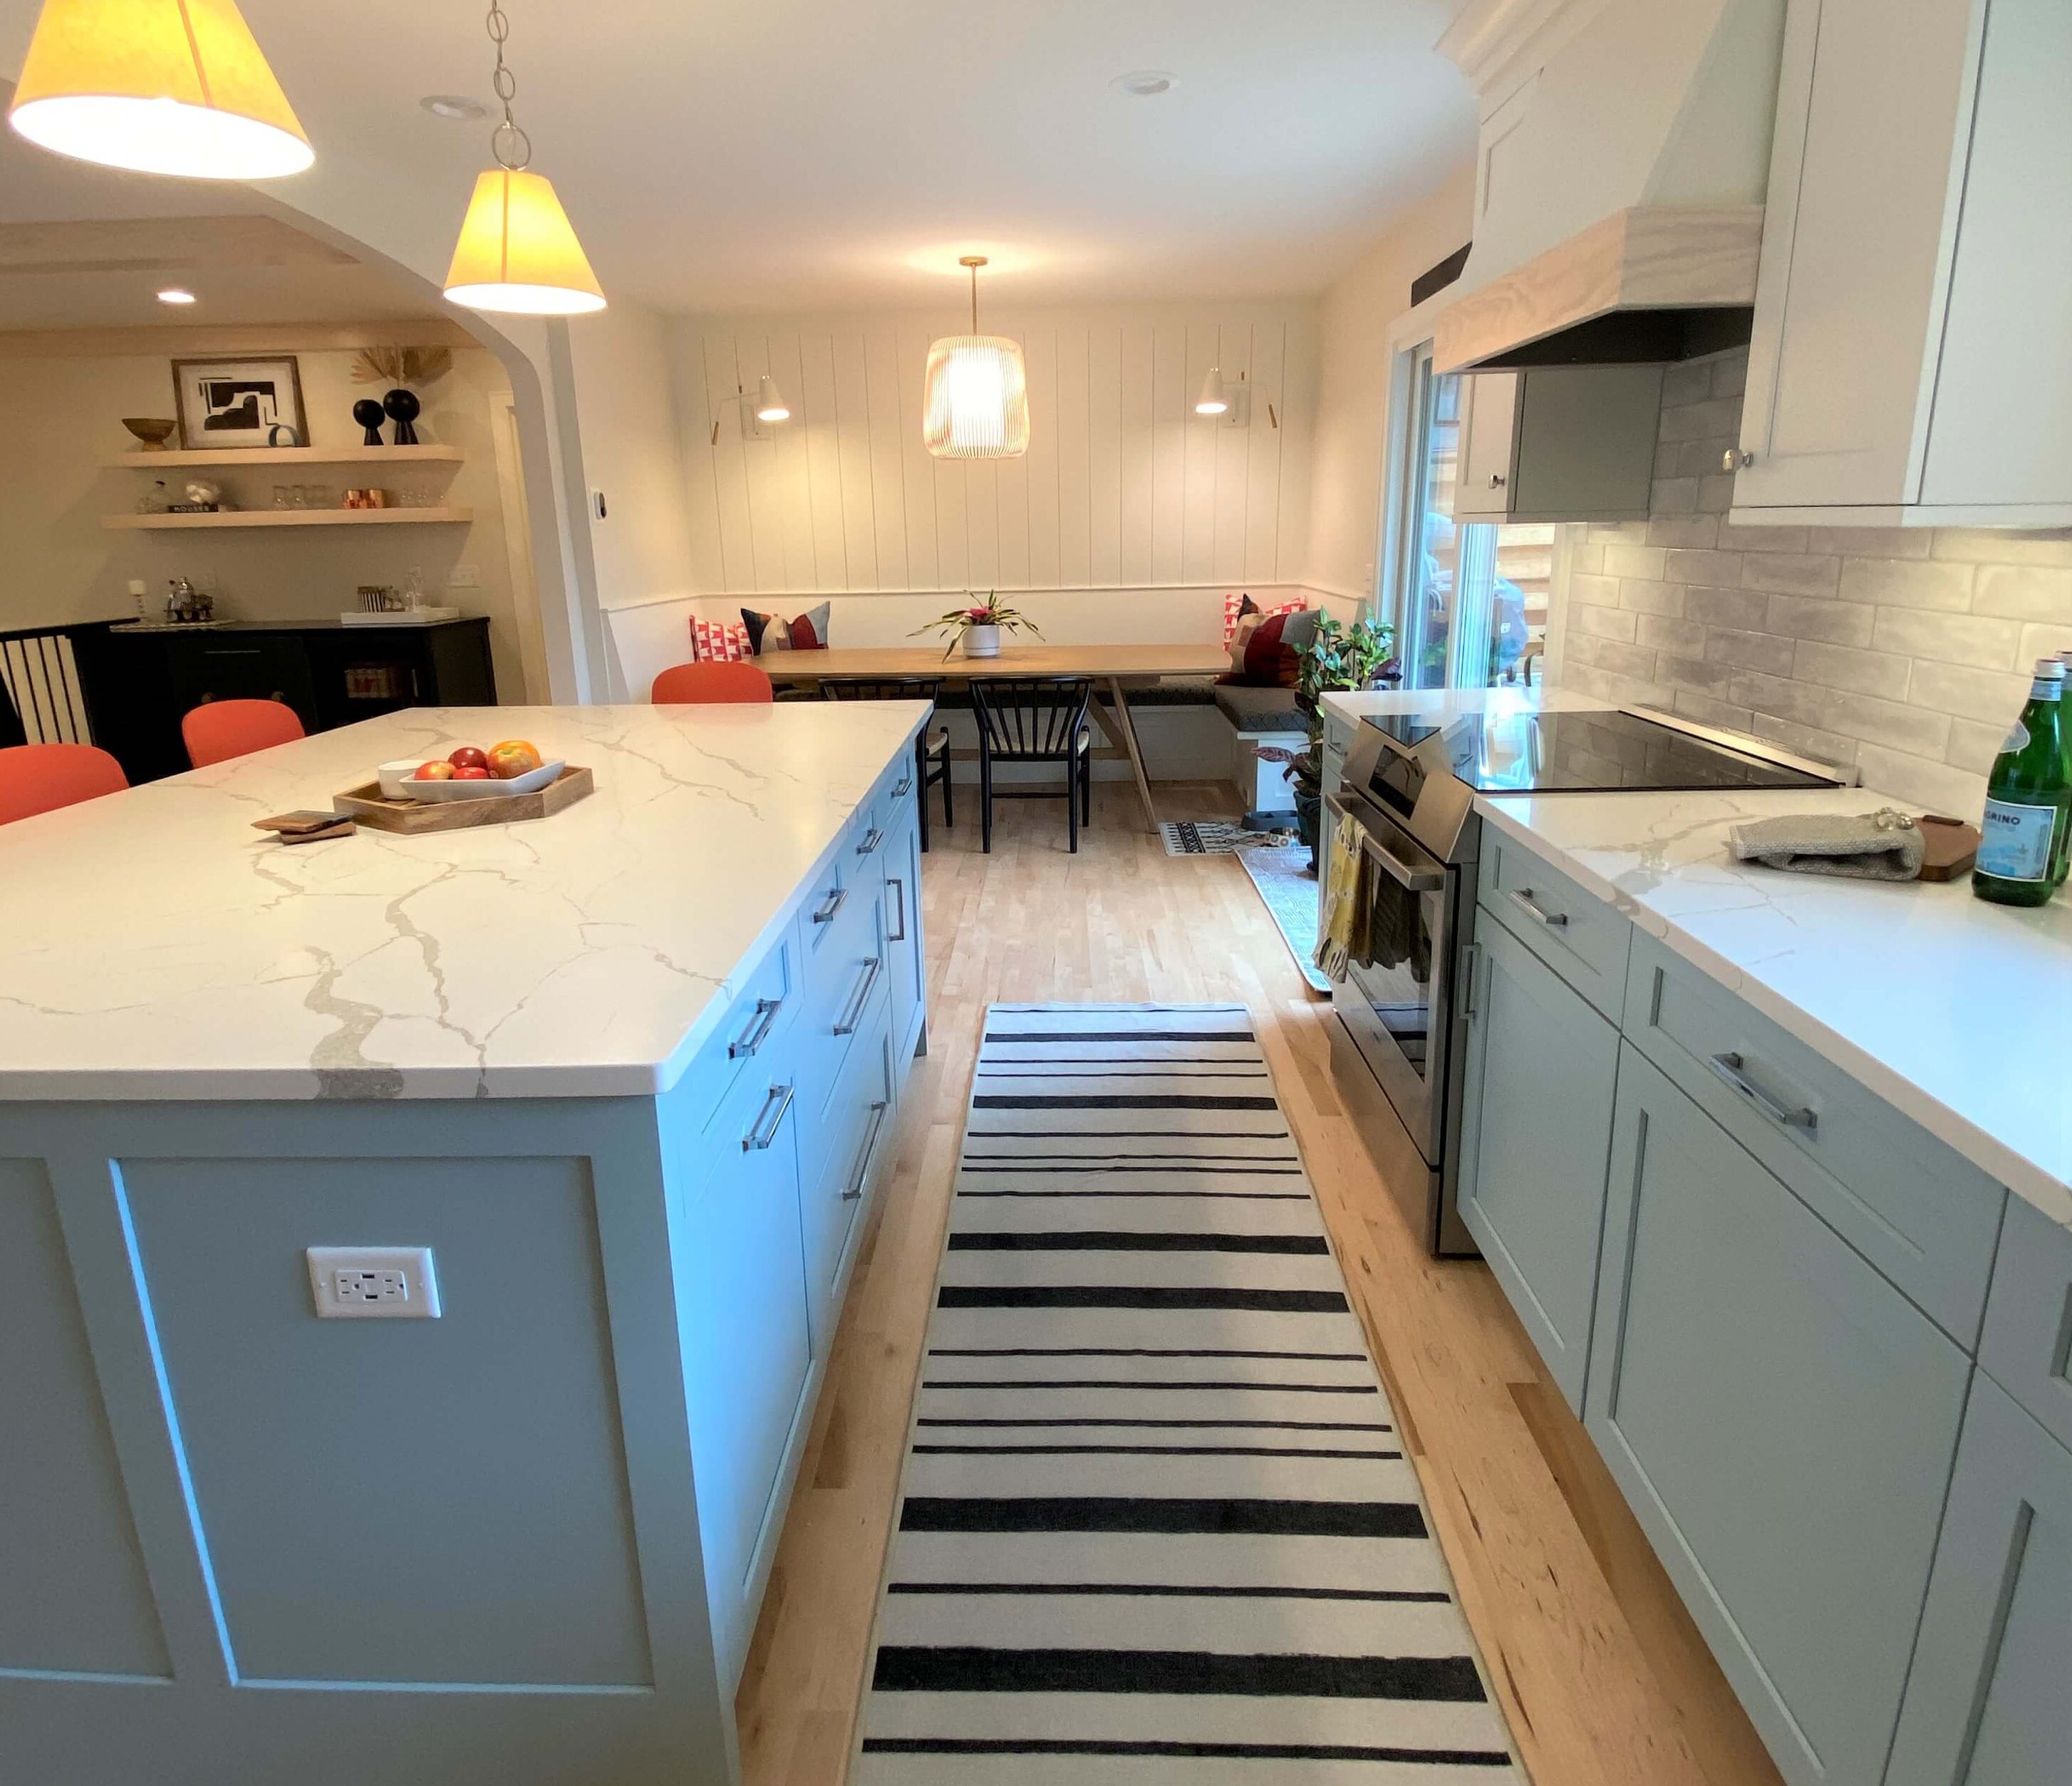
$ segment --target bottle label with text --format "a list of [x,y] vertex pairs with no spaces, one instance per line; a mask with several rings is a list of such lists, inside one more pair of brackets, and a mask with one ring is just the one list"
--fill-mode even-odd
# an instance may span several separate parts
[[2006,881],[2037,881],[2049,877],[2053,840],[2060,810],[2056,807],[2021,804],[1990,799],[1986,803],[1975,866],[1978,872]]

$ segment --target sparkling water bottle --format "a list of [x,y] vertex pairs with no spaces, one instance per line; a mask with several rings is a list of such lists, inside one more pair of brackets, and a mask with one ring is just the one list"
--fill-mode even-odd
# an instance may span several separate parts
[[1990,775],[1972,885],[1977,897],[1996,902],[2025,906],[2043,905],[2053,895],[2072,816],[2072,763],[2068,762],[2062,698],[2066,669],[2058,659],[2038,660],[2029,702],[2005,742]]

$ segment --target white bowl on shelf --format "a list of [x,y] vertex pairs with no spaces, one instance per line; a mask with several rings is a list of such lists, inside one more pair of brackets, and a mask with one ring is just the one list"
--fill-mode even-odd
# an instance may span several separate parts
[[506,798],[541,790],[557,778],[566,766],[564,760],[552,760],[521,776],[507,779],[417,780],[413,775],[421,759],[402,766],[403,772],[396,782],[396,793],[390,794],[389,770],[398,766],[382,765],[380,771],[384,794],[390,798],[430,801]]

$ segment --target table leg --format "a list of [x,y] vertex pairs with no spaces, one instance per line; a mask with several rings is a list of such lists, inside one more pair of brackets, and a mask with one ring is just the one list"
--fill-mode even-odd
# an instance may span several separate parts
[[1109,700],[1103,708],[1104,720],[1112,711],[1115,730],[1130,761],[1148,830],[1156,832],[1158,822],[1137,737],[1135,732],[1128,701],[1119,676],[1105,678]]

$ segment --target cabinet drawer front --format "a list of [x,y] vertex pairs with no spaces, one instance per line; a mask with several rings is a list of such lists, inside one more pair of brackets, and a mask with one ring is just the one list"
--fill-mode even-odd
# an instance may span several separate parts
[[1980,1351],[1980,1363],[2016,1400],[2068,1448],[2072,1448],[2072,1233],[2018,1197],[2008,1198]]
[[2072,1749],[2072,1702],[2065,1693],[2066,1657],[2072,1653],[2072,1457],[1986,1377],[1975,1379],[1949,1506],[1886,1786],[2062,1786]]
[[811,1156],[802,1169],[800,1197],[811,1324],[816,1355],[824,1355],[831,1344],[840,1307],[837,1295],[858,1229],[858,1217],[894,1143],[896,1125],[890,1049],[890,1000],[880,992],[819,1123],[811,1135],[802,1131],[802,1153]]
[[1761,1164],[1629,1046],[1622,1052],[1601,1287],[1585,1424],[1784,1774],[1799,1786],[1877,1786],[1894,1727],[1937,1534],[1971,1367],[1960,1351]]
[[[829,929],[810,966],[795,1044],[802,1104],[808,1125],[816,1124],[854,1041],[874,1005],[886,993],[890,964],[885,938],[884,882],[882,871],[869,879],[852,877],[848,887],[853,896]],[[810,912],[801,916],[801,927],[811,923]]]
[[1483,830],[1478,902],[1568,983],[1616,1023],[1619,1020],[1625,997],[1632,925],[1621,912],[1545,862],[1544,859],[1486,824]]
[[1998,1184],[1822,1057],[1647,935],[1635,937],[1625,1028],[1629,1039],[1970,1352],[1975,1349],[2005,1191]]
[[1470,1062],[1462,1145],[1460,1212],[1572,1410],[1581,1413],[1595,1296],[1619,1044],[1618,1032],[1589,1004],[1498,926],[1485,926],[1477,946],[1470,990]]
[[679,1103],[684,1119],[694,1130],[705,1125],[748,1071],[781,1070],[789,1033],[800,1011],[795,936],[789,929],[745,976],[716,1034],[705,1044],[669,1096]]

